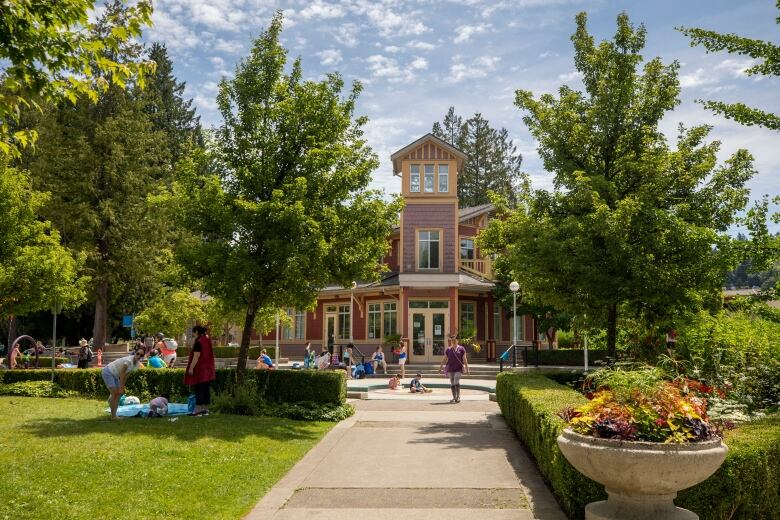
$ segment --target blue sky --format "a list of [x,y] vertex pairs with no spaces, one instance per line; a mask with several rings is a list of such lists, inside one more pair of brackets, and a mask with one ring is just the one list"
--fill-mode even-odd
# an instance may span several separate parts
[[380,158],[381,166],[375,173],[373,185],[391,194],[400,191],[399,178],[391,176],[390,154],[429,131],[434,122],[442,119],[450,105],[465,117],[480,111],[496,127],[507,127],[524,158],[523,165],[535,187],[550,188],[553,176],[544,171],[533,140],[513,103],[515,89],[528,89],[535,93],[554,92],[562,84],[583,88],[574,68],[571,41],[575,15],[582,10],[589,13],[589,30],[599,41],[613,37],[617,13],[626,11],[634,23],[647,25],[646,60],[659,55],[665,62],[680,61],[681,105],[663,120],[663,130],[674,139],[678,123],[714,125],[710,138],[722,141],[721,158],[742,147],[752,151],[759,174],[749,183],[755,199],[763,194],[780,195],[780,134],[763,129],[744,127],[707,112],[693,101],[700,98],[744,102],[780,114],[779,79],[748,77],[741,72],[752,63],[748,58],[721,53],[707,55],[701,47],[690,47],[688,39],[673,29],[677,26],[701,27],[779,42],[774,0],[736,1],[708,0],[704,1],[514,0],[439,0],[417,1],[396,0],[296,1],[250,0],[155,0],[154,27],[145,33],[145,41],[165,41],[172,57],[177,77],[187,82],[187,95],[194,99],[205,126],[221,123],[214,103],[219,79],[231,76],[238,60],[247,54],[252,41],[267,24],[274,10],[283,9],[285,16],[284,44],[292,57],[301,56],[306,77],[315,79],[330,71],[340,71],[347,80],[359,79],[364,85],[357,112],[368,116],[367,139]]

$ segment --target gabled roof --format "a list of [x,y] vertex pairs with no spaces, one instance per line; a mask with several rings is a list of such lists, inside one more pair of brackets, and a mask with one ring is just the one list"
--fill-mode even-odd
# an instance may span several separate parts
[[393,164],[393,174],[400,177],[400,160],[413,151],[422,145],[427,141],[432,141],[434,145],[438,146],[458,158],[459,170],[463,164],[469,157],[462,151],[443,140],[430,133],[428,133],[415,141],[399,150],[391,155],[391,159]]
[[495,208],[493,204],[488,203],[482,205],[464,208],[459,208],[459,220],[462,222],[469,219],[482,214],[492,212]]

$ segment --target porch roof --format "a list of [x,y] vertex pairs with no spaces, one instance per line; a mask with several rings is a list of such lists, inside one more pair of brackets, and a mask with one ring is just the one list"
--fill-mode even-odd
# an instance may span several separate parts
[[[373,288],[400,287],[399,277],[399,273],[395,271],[392,271],[382,274],[379,281],[357,281],[356,291],[364,292]],[[461,271],[458,275],[458,287],[465,289],[477,289],[490,290],[496,285],[491,282]],[[322,289],[321,293],[339,293],[350,290],[350,288],[336,285],[330,285]]]

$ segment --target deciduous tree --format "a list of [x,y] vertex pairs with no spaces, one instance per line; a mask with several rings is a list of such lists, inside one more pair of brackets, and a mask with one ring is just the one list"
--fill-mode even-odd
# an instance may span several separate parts
[[533,300],[587,318],[591,326],[607,328],[607,348],[614,356],[618,318],[622,312],[651,324],[674,320],[681,312],[699,309],[708,297],[718,296],[725,273],[736,264],[726,231],[749,200],[745,182],[755,174],[749,152],[740,149],[721,166],[717,165],[718,142],[704,143],[710,127],[680,128],[676,149],[671,149],[657,126],[662,117],[679,103],[678,63],[664,65],[658,58],[648,61],[639,71],[645,39],[645,27],[634,28],[625,13],[618,16],[615,39],[596,45],[586,26],[586,13],[577,15],[577,29],[573,37],[576,69],[582,73],[585,93],[562,86],[557,95],[545,94],[537,99],[528,91],[517,90],[516,105],[527,113],[523,119],[539,143],[538,150],[546,169],[554,175],[554,191],[539,190],[515,211],[503,210],[506,219],[493,219],[482,242],[485,252],[505,254],[513,275]]
[[143,26],[151,24],[152,5],[149,0],[141,0],[101,21],[107,30],[100,33],[95,31],[95,25],[89,21],[90,11],[94,10],[95,0],[0,0],[0,154],[9,154],[18,157],[20,150],[36,140],[37,134],[34,130],[16,125],[23,110],[66,100],[73,102],[86,98],[97,101],[99,93],[104,92],[111,84],[122,87],[132,79],[142,83],[145,74],[154,70],[154,64],[142,61],[118,62],[111,55],[129,40],[140,35]]
[[[744,37],[732,33],[724,34],[699,28],[691,28],[679,27],[680,31],[691,39],[691,46],[701,45],[709,52],[716,52],[725,51],[732,54],[747,56],[755,60],[763,60],[746,69],[745,73],[749,75],[780,76],[780,46],[772,42]],[[748,126],[757,125],[780,132],[780,118],[776,115],[747,105],[743,103],[728,103],[717,101],[699,101],[707,108],[726,117]],[[780,0],[776,0],[776,6],[780,10]],[[775,20],[780,25],[780,15]]]
[[222,81],[217,101],[223,120],[211,151],[197,151],[184,162],[174,185],[175,216],[194,236],[183,240],[177,249],[177,257],[193,277],[201,280],[206,294],[241,303],[244,315],[238,366],[238,378],[243,377],[251,332],[259,309],[311,308],[320,289],[332,281],[347,286],[354,278],[369,279],[377,275],[377,261],[387,249],[392,223],[396,220],[401,204],[384,202],[380,193],[366,189],[378,160],[363,138],[364,117],[354,117],[355,102],[361,88],[357,82],[344,97],[344,82],[338,74],[329,74],[321,81],[304,81],[299,58],[286,74],[286,50],[278,43],[282,27],[282,14],[277,13],[266,30],[255,40],[250,55],[238,64],[234,78]]

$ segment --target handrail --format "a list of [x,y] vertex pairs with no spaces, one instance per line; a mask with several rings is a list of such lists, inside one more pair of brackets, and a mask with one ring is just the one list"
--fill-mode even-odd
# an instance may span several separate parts
[[512,368],[517,367],[517,356],[518,349],[523,349],[523,363],[526,368],[529,364],[529,358],[528,349],[533,348],[535,355],[535,366],[539,367],[539,351],[538,346],[535,342],[533,345],[510,345],[499,358],[500,367],[500,371],[503,371],[504,361],[508,361],[511,356]]

